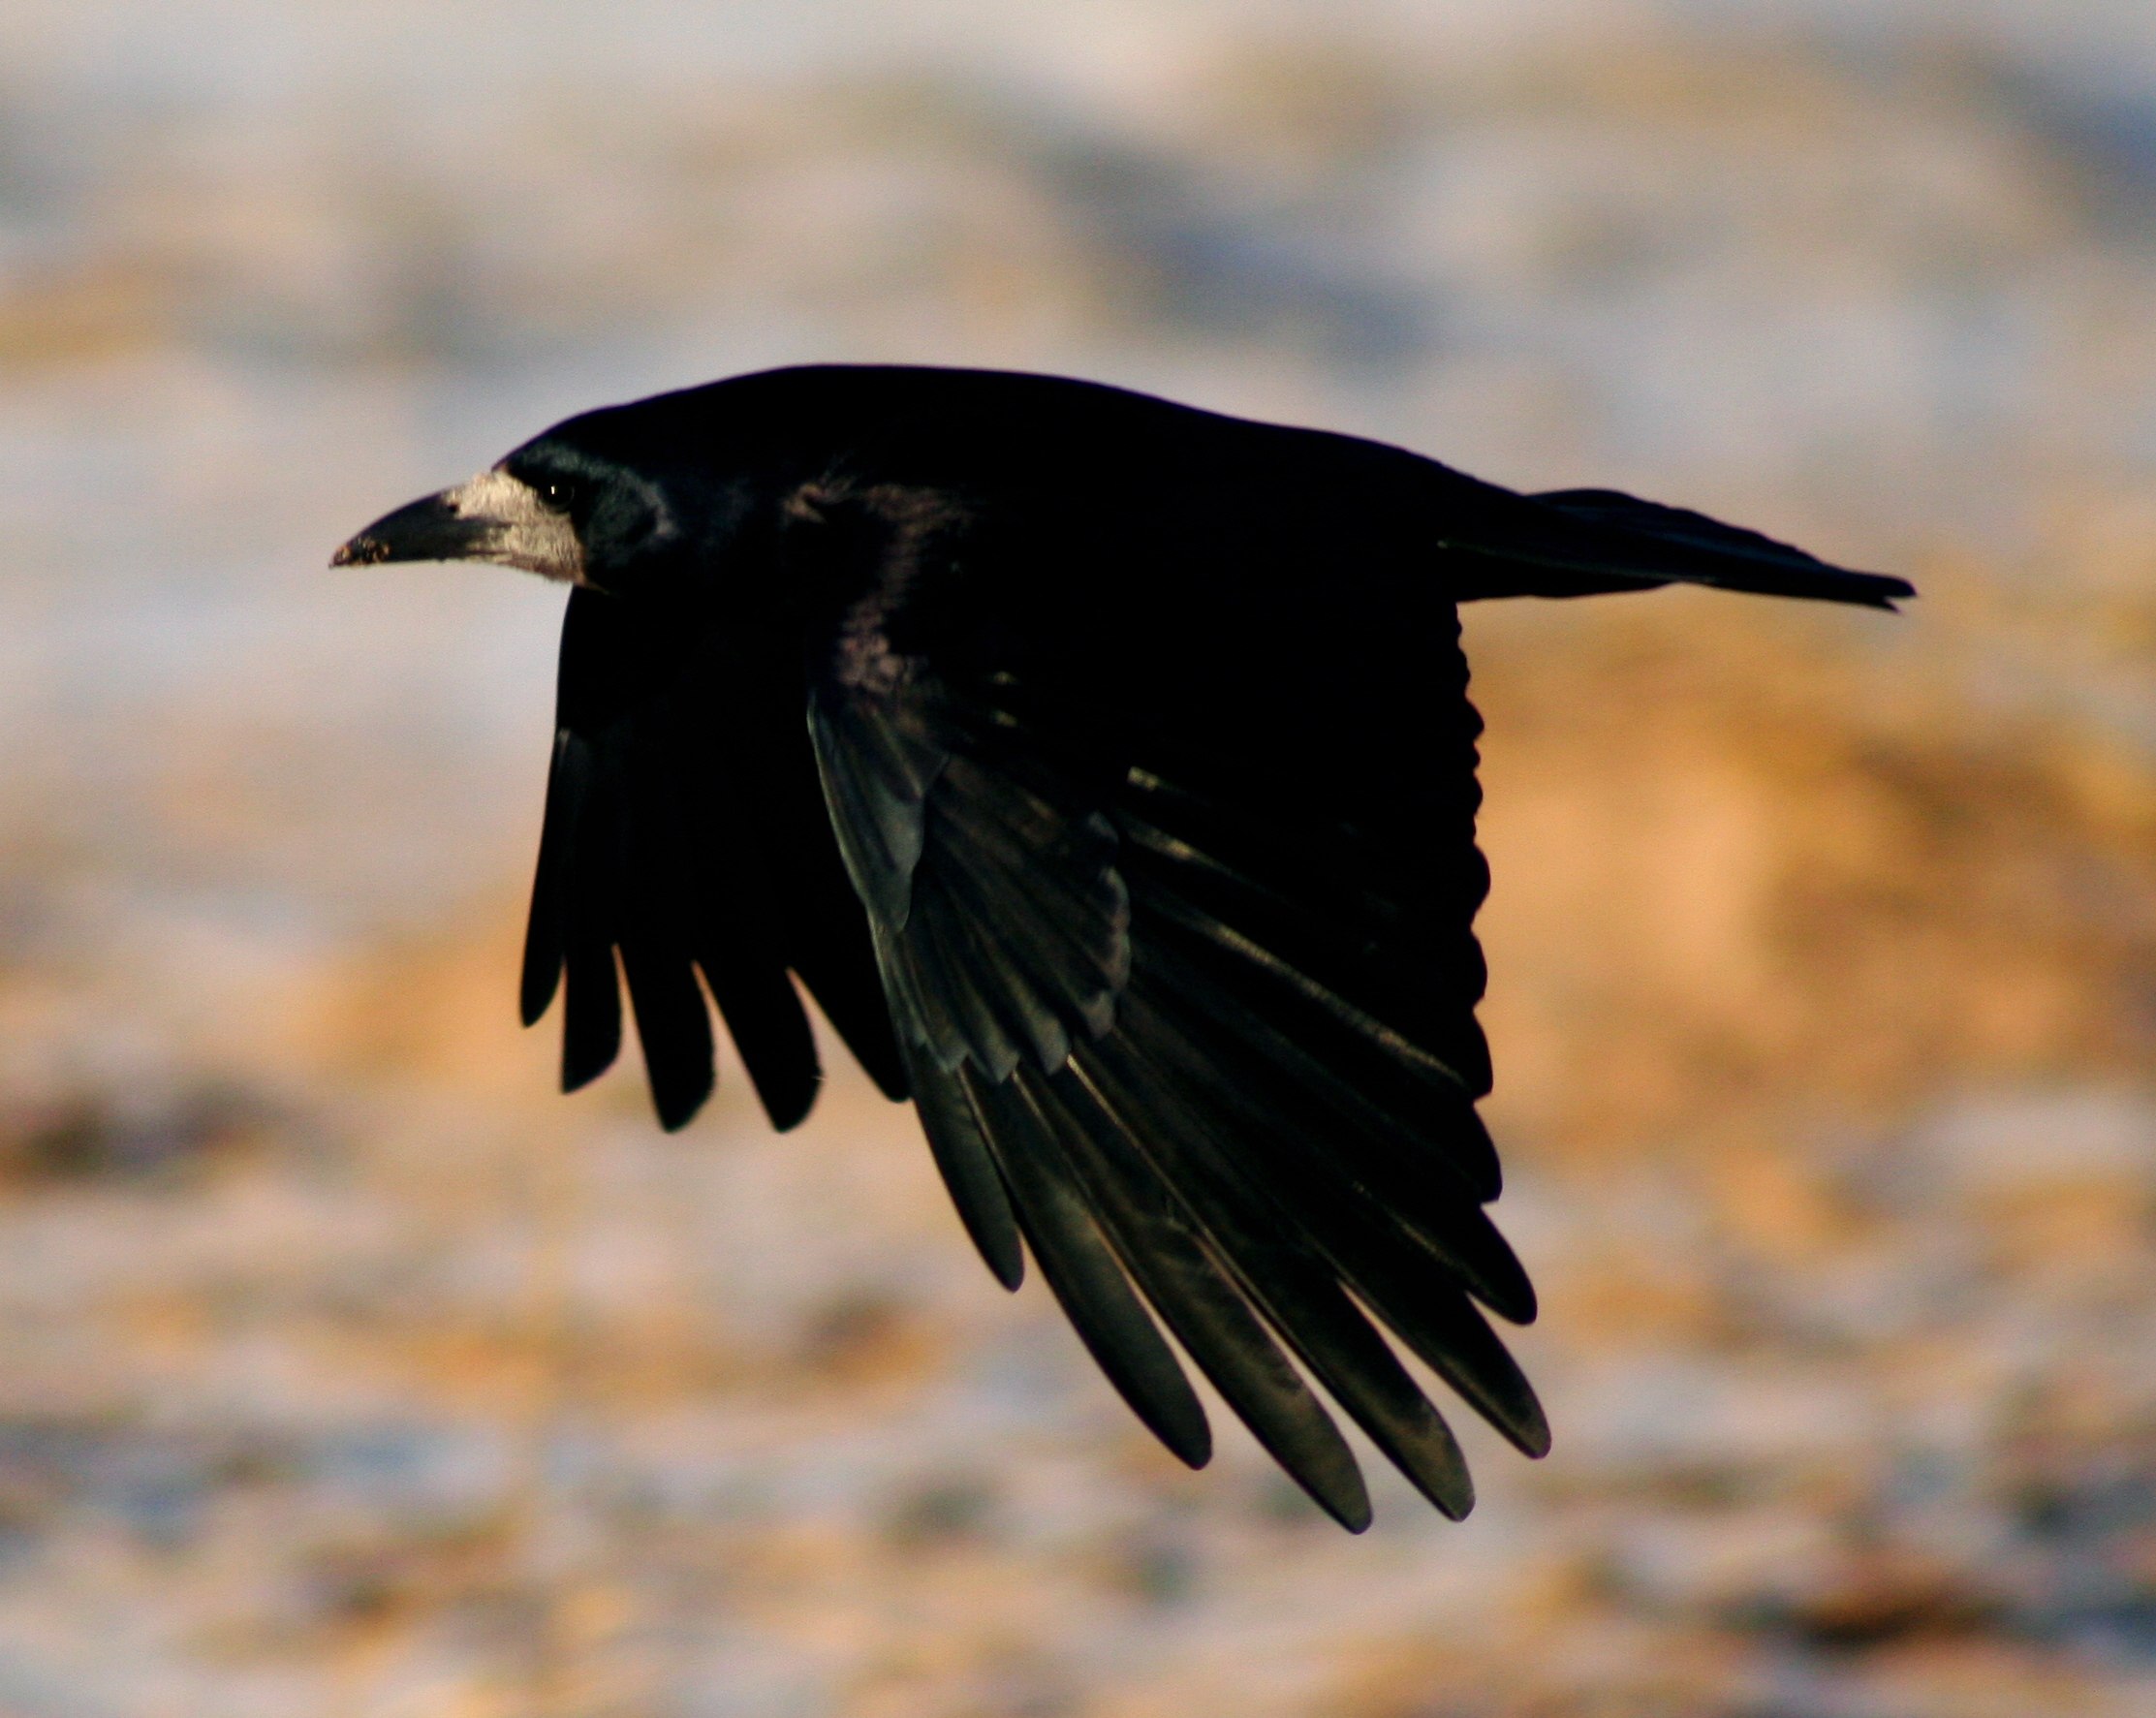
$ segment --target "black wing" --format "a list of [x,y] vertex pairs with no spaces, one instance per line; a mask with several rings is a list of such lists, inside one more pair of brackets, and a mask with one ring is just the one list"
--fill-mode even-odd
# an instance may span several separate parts
[[771,1122],[788,1129],[807,1114],[820,1079],[817,1052],[789,971],[798,976],[869,1074],[895,1099],[908,1089],[882,998],[866,918],[845,875],[819,795],[804,726],[798,650],[734,626],[578,590],[569,597],[561,650],[556,734],[525,953],[521,1010],[528,1025],[544,1014],[566,977],[563,1088],[575,1090],[612,1063],[621,1039],[620,981],[625,979],[660,1119],[670,1129],[684,1125],[713,1088],[713,1044],[698,973],[718,1004]]
[[1207,1458],[1206,1420],[1158,1327],[1165,1326],[1273,1455],[1336,1519],[1359,1529],[1369,1508],[1356,1461],[1291,1355],[1444,1513],[1464,1515],[1473,1493],[1457,1443],[1376,1328],[1385,1325],[1524,1452],[1542,1453],[1548,1431],[1531,1390],[1483,1317],[1533,1318],[1533,1291],[1484,1209],[1500,1188],[1496,1156],[1474,1109],[1489,1073],[1474,1013],[1484,972],[1470,925],[1487,880],[1474,844],[1476,734],[1453,609],[1430,577],[1397,582],[1401,613],[1372,616],[1337,601],[1309,606],[1310,571],[1253,563],[1225,613],[1169,570],[1133,580],[1094,566],[1051,532],[1009,532],[944,498],[888,489],[821,499],[816,515],[837,562],[817,576],[840,592],[810,659],[810,727],[833,825],[872,925],[893,1020],[930,1143],[965,1223],[994,1273],[1015,1287],[1029,1248],[1084,1342],[1144,1422],[1193,1466]]

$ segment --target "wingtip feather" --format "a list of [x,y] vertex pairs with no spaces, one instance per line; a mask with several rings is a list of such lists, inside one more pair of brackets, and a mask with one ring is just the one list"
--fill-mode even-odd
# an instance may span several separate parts
[[759,1098],[774,1130],[781,1133],[791,1132],[799,1126],[812,1111],[824,1079],[819,1067],[797,1088],[767,1091],[761,1085],[757,1086]]
[[560,1086],[565,1095],[578,1092],[609,1070],[617,1056],[617,1049],[601,1056],[595,1053],[579,1057],[565,1042]]
[[655,1110],[662,1130],[669,1134],[678,1133],[688,1126],[700,1112],[710,1094],[712,1082],[706,1080],[702,1089],[691,1095],[685,1094],[662,1096],[655,1088],[653,1094]]
[[565,964],[564,956],[559,947],[542,952],[539,932],[535,928],[527,932],[526,950],[519,976],[518,1007],[521,1023],[527,1028],[537,1024],[548,1011],[559,992]]

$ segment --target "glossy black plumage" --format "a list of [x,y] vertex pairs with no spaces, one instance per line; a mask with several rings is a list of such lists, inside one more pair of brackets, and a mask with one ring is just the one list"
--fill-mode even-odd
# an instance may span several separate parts
[[[1484,1208],[1501,1187],[1496,1154],[1474,1109],[1491,1076],[1475,1012],[1485,975],[1471,924],[1488,883],[1475,841],[1477,735],[1455,606],[1473,598],[1640,589],[1679,581],[1890,608],[1907,584],[1837,570],[1752,532],[1602,490],[1517,496],[1403,452],[1341,436],[1249,423],[1086,384],[994,373],[829,367],[760,375],[574,419],[509,455],[495,478],[371,527],[340,558],[398,559],[397,520],[451,517],[504,558],[574,578],[522,999],[530,1021],[565,987],[564,1084],[592,1078],[618,1051],[624,981],[662,1122],[681,1126],[711,1089],[713,1059],[702,974],[774,1124],[799,1121],[821,1078],[794,974],[888,1094],[912,1096],[964,1226],[999,1281],[1016,1288],[1028,1251],[1109,1379],[1170,1450],[1202,1464],[1211,1436],[1163,1326],[1282,1466],[1349,1528],[1370,1518],[1362,1477],[1305,1372],[1442,1511],[1464,1515],[1474,1495],[1456,1442],[1373,1319],[1525,1452],[1548,1448],[1542,1408],[1484,1316],[1531,1320],[1534,1291]],[[470,526],[471,495],[509,496],[510,515]],[[571,554],[537,496],[575,524]]]

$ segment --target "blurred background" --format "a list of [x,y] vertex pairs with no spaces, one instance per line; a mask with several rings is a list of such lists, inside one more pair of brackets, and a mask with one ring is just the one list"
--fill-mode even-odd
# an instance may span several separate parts
[[[1181,0],[897,5],[0,0],[0,1712],[11,1718],[1981,1718],[2156,1711],[2156,16],[2143,0]],[[1465,1427],[1484,1502],[1453,1527],[1380,1478],[1376,1529],[1353,1541],[1321,1520],[1224,1417],[1213,1469],[1190,1476],[1145,1440],[1035,1286],[1005,1298],[965,1246],[911,1123],[840,1062],[812,1123],[773,1139],[737,1076],[685,1136],[656,1133],[634,1061],[574,1100],[550,1095],[555,1027],[515,1027],[513,971],[547,750],[558,590],[493,570],[325,571],[343,536],[577,409],[753,366],[826,358],[1055,369],[1397,441],[1519,486],[1611,484],[1709,510],[1922,586],[1901,619],[1690,593],[1477,610],[1468,625],[1486,739],[1492,1118],[1512,1172],[1498,1215],[1546,1291],[1545,1322],[1517,1339],[1558,1433],[1540,1466]]]

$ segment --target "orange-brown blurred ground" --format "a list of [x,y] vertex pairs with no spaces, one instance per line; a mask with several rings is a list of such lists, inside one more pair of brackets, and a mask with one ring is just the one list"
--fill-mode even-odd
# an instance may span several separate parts
[[[689,1718],[2033,1718],[2156,1713],[2156,57],[2133,8],[2001,6],[1946,25],[1917,6],[1459,7],[1457,16],[1233,9],[697,15],[651,5],[511,27],[481,10],[162,13],[0,4],[0,1715]],[[812,1122],[774,1139],[736,1078],[686,1135],[659,1136],[631,1066],[572,1100],[550,1095],[554,1027],[515,1028],[513,976],[545,754],[555,594],[506,574],[316,571],[351,528],[574,407],[752,362],[885,356],[1062,368],[1394,438],[1524,486],[1609,481],[1722,511],[1923,587],[1900,619],[1683,593],[1475,611],[1467,634],[1484,715],[1500,1219],[1544,1288],[1544,1320],[1517,1339],[1557,1430],[1541,1465],[1464,1426],[1484,1501],[1454,1527],[1384,1480],[1370,1535],[1328,1527],[1225,1420],[1211,1470],[1185,1474],[1130,1421],[1036,1284],[1007,1299],[971,1257],[912,1127],[839,1059]]]

